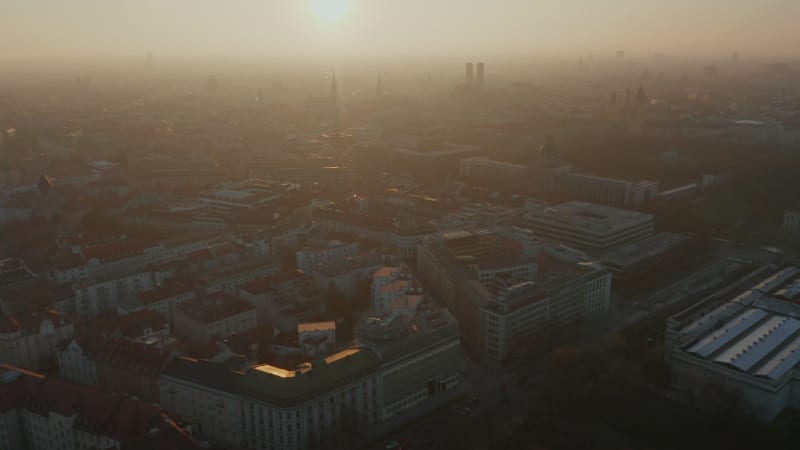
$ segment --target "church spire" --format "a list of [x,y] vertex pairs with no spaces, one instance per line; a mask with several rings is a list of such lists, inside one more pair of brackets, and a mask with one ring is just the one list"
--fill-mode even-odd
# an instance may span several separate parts
[[37,188],[43,195],[47,195],[52,187],[52,183],[45,173],[41,173],[40,177],[37,184]]

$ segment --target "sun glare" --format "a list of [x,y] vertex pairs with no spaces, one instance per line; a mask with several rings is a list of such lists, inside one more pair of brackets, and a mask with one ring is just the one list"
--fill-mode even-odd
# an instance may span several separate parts
[[341,21],[346,16],[350,9],[351,5],[350,0],[310,0],[310,4],[311,10],[317,18],[323,21],[331,23]]

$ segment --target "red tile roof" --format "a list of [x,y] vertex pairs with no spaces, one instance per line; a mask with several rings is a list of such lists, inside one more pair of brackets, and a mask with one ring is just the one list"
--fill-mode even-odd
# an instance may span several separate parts
[[92,247],[87,247],[81,250],[87,261],[96,258],[102,263],[104,263],[119,260],[131,257],[142,256],[144,253],[144,246],[132,245],[119,242]]
[[50,320],[57,326],[62,323],[68,323],[65,317],[53,309],[48,309],[44,311],[20,316],[6,316],[0,319],[0,333],[10,333],[18,331],[37,330],[43,321]]
[[92,355],[96,362],[104,362],[112,366],[131,368],[141,371],[152,373],[158,373],[171,358],[171,354],[149,345],[120,339],[94,339],[86,337],[76,340],[85,352]]
[[217,292],[205,298],[182,303],[178,308],[186,315],[199,322],[205,324],[216,322],[225,318],[244,313],[248,311],[255,310],[255,306],[248,302],[236,296],[223,292]]
[[298,281],[304,279],[305,275],[303,271],[299,269],[294,270],[289,270],[280,272],[276,274],[264,277],[259,277],[242,286],[241,289],[250,294],[255,295],[262,294],[284,283],[288,283]]
[[163,285],[154,289],[140,293],[139,296],[139,300],[146,305],[170,298],[185,294],[192,292],[192,288],[189,284],[182,281],[168,281]]
[[75,428],[84,430],[92,434],[112,437],[123,442],[122,448],[138,448],[133,445],[149,439],[150,445],[140,448],[159,449],[169,448],[174,449],[197,448],[192,440],[154,405],[128,397],[111,394],[55,377],[51,377],[10,366],[0,364],[0,410],[5,411],[18,407],[24,407],[33,411],[50,412],[68,416],[77,415]]

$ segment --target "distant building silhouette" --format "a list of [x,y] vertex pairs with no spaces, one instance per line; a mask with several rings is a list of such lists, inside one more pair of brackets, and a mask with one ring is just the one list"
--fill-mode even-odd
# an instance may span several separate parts
[[332,77],[330,87],[330,95],[333,100],[338,103],[339,95],[339,91],[338,84],[336,76],[335,71],[332,72]]
[[624,107],[627,108],[630,106],[630,86],[627,86],[626,91],[624,103]]
[[731,60],[734,64],[738,62],[739,56],[738,51],[736,50],[734,50],[731,56]]
[[154,63],[154,56],[152,52],[148,50],[146,52],[146,66],[149,70],[153,67]]
[[480,88],[484,88],[485,76],[485,66],[483,62],[479,62],[477,65],[477,83]]
[[716,77],[719,73],[719,71],[716,65],[706,65],[704,69],[704,75],[708,77]]
[[381,75],[380,77],[380,74],[377,79],[376,92],[376,97],[380,98],[381,97],[383,96],[384,92]]
[[616,60],[620,61],[624,60],[625,56],[625,52],[622,50],[617,50],[616,53]]
[[468,62],[466,65],[466,73],[465,80],[467,84],[472,84],[474,80],[473,66],[473,62]]
[[646,104],[647,100],[647,97],[642,86],[640,86],[636,93],[634,97],[634,102],[637,107],[642,107]]
[[333,122],[336,129],[339,129],[341,125],[341,114],[339,102],[340,95],[339,90],[338,84],[335,72],[334,70],[332,73],[332,79],[330,87],[333,119]]
[[217,92],[219,88],[219,84],[217,79],[216,79],[214,75],[211,75],[207,81],[207,90],[209,94],[213,94]]

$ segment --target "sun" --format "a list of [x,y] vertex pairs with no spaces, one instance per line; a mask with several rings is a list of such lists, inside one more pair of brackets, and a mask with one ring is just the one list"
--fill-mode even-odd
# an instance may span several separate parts
[[351,0],[310,0],[310,8],[313,14],[320,20],[331,23],[340,21],[346,17],[351,7]]

